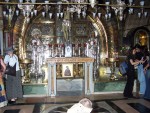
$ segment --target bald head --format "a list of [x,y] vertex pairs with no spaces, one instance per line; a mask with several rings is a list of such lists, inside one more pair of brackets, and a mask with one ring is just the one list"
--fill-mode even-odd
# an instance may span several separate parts
[[89,99],[85,98],[84,98],[80,100],[79,103],[88,108],[92,108],[92,103]]

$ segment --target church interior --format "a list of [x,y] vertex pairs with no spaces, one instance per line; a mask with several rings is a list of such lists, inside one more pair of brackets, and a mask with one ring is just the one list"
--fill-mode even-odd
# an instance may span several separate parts
[[[14,48],[15,52],[19,59],[22,81],[23,97],[22,99],[18,99],[16,103],[12,105],[7,105],[0,108],[0,113],[67,113],[67,110],[75,103],[76,103],[81,99],[85,97],[89,98],[93,104],[93,109],[91,113],[150,113],[150,100],[141,98],[125,99],[123,93],[126,83],[127,77],[121,74],[119,70],[119,66],[121,62],[126,60],[127,54],[130,47],[138,43],[143,46],[147,46],[150,51],[150,0],[0,0],[0,52],[2,56],[5,56],[5,49],[11,46]],[[135,78],[133,91],[135,96],[139,96],[139,87],[138,80]]]

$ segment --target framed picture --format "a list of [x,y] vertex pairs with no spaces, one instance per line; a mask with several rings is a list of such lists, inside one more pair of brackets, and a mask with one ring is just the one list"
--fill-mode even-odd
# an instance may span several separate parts
[[75,35],[78,36],[87,36],[87,25],[85,24],[75,24]]
[[62,77],[73,77],[73,64],[69,63],[71,64],[62,64]]
[[72,57],[72,44],[66,44],[65,47],[65,57]]

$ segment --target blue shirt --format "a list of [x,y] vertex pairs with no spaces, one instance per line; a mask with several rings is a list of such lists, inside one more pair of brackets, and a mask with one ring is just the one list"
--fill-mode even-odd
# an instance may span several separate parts
[[11,57],[8,55],[6,55],[4,59],[4,62],[7,66],[8,62],[10,66],[14,66],[16,62],[16,71],[20,70],[19,69],[19,63],[18,58],[14,53],[12,57]]

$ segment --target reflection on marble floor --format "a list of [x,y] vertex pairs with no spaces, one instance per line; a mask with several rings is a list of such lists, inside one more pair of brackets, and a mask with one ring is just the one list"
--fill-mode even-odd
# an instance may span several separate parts
[[[64,96],[66,97],[57,97],[53,98],[49,97],[36,97],[24,98],[24,100],[22,100],[18,101],[15,105],[9,105],[2,108],[0,108],[0,113],[66,113],[68,108],[70,108],[73,104],[78,102],[81,98],[84,98],[81,96],[74,96],[70,97]],[[120,97],[114,94],[107,96],[109,95],[105,95],[97,94],[98,95],[85,96],[88,98],[93,102],[93,109],[92,113],[150,113],[150,100],[140,99],[126,99],[121,96]]]

